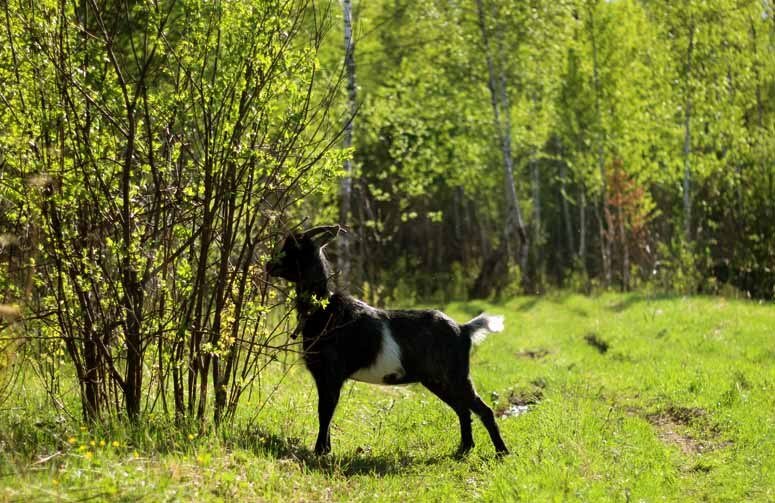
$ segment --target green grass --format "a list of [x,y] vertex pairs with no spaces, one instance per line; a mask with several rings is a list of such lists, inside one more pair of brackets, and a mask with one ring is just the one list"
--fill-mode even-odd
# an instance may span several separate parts
[[455,414],[420,386],[384,387],[347,383],[332,428],[333,455],[318,458],[311,454],[317,424],[313,383],[301,365],[295,367],[259,415],[251,404],[244,404],[235,426],[218,434],[197,435],[176,429],[153,417],[138,430],[120,426],[84,432],[72,421],[57,422],[34,409],[36,399],[28,397],[0,413],[0,500],[232,500],[322,501],[327,500],[405,501],[512,500],[654,501],[658,500],[775,501],[775,306],[715,298],[655,297],[607,294],[596,298],[568,295],[516,299],[502,304],[470,303],[447,305],[447,313],[462,322],[483,310],[506,315],[506,332],[492,335],[472,356],[472,377],[481,395],[498,410],[507,410],[509,403],[535,402],[526,413],[497,420],[512,454],[499,461],[480,421],[474,423],[475,450],[463,460],[452,457],[460,437]]

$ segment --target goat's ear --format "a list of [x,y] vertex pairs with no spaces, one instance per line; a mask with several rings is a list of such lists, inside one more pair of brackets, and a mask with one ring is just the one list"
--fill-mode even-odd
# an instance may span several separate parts
[[340,232],[346,232],[341,226],[337,225],[331,226],[322,226],[313,228],[306,231],[304,235],[312,240],[315,245],[322,248],[324,246],[337,237]]

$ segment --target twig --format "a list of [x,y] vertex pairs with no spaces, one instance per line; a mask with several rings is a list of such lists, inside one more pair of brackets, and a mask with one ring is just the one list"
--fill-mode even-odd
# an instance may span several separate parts
[[39,465],[45,463],[58,456],[62,454],[61,450],[56,452],[50,455],[43,457],[42,457],[32,464],[31,466],[34,466]]

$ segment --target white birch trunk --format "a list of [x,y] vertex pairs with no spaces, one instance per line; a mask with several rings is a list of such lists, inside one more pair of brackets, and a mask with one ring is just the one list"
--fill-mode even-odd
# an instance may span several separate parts
[[[347,97],[348,111],[343,136],[343,147],[349,150],[352,146],[352,134],[354,118],[356,111],[356,93],[354,48],[352,28],[352,5],[351,0],[343,0],[344,34],[344,46],[345,56],[344,61],[347,80]],[[344,163],[344,171],[340,184],[340,202],[339,223],[347,227],[351,219],[352,193],[352,161],[348,158]],[[352,236],[349,232],[339,236],[338,246],[338,268],[340,276],[338,282],[340,286],[348,285],[352,278]]]
[[[513,161],[511,149],[511,128],[508,96],[505,87],[505,76],[501,71],[500,80],[496,75],[496,71],[490,49],[489,39],[487,33],[484,11],[482,0],[476,0],[480,28],[488,71],[488,86],[490,91],[495,129],[498,135],[504,159],[504,183],[508,208],[505,229],[506,235],[512,238],[515,233],[519,235],[522,249],[527,245],[527,236],[516,191],[513,170]],[[520,253],[520,262],[524,262],[524,253]]]
[[572,261],[576,254],[575,245],[575,241],[573,235],[572,224],[568,202],[567,189],[567,165],[565,161],[561,161],[560,168],[561,198],[562,204],[563,218],[566,235],[566,241],[568,248],[569,257]]
[[594,7],[590,7],[588,12],[590,17],[590,34],[592,45],[593,67],[593,79],[595,110],[598,131],[596,136],[598,159],[598,167],[601,179],[599,227],[602,265],[605,285],[609,286],[612,280],[611,261],[611,239],[610,232],[605,231],[608,222],[607,184],[603,139],[602,116],[600,102],[600,88],[597,44],[594,20],[595,20]]

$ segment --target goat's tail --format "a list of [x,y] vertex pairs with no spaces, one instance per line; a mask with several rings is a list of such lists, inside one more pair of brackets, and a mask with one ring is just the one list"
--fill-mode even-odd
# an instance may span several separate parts
[[504,330],[504,316],[496,315],[490,315],[483,313],[461,326],[462,333],[469,336],[473,345],[478,345],[483,342],[489,333],[500,332]]

